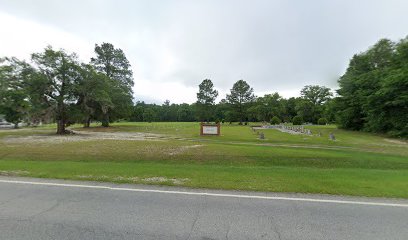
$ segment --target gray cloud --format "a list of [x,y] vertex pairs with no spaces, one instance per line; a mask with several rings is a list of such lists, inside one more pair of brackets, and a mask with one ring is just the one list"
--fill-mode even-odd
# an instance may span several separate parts
[[[204,78],[211,78],[222,93],[228,91],[234,82],[240,79],[248,81],[257,92],[290,91],[299,90],[303,86],[309,84],[320,84],[335,88],[337,79],[344,71],[352,55],[365,49],[381,38],[401,39],[407,34],[408,16],[405,12],[408,7],[408,2],[395,0],[385,1],[318,0],[314,1],[217,1],[213,0],[203,1],[98,1],[56,1],[50,0],[24,1],[0,0],[0,9],[6,13],[54,27],[79,36],[87,40],[92,48],[94,43],[111,42],[124,50],[133,65],[137,84],[179,83],[189,89],[197,86]],[[161,100],[174,96],[156,96],[152,93],[138,94]],[[195,94],[190,93],[188,98],[178,100],[192,102]]]

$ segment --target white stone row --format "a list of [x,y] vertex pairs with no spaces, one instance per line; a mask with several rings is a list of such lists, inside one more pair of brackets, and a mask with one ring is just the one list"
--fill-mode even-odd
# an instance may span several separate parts
[[281,124],[279,125],[274,125],[264,126],[264,128],[272,128],[279,129],[286,132],[291,132],[303,134],[310,135],[312,135],[312,133],[310,129],[305,129],[304,126],[290,126]]

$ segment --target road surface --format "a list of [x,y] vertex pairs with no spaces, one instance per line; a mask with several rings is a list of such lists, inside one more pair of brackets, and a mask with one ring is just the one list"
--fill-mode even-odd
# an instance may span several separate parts
[[131,185],[24,178],[0,177],[0,239],[16,239],[20,240],[31,239],[160,239],[198,239],[202,240],[219,239],[314,239],[368,239],[395,239],[408,240],[408,201],[399,200],[341,197],[320,195],[259,193],[228,191],[219,191]]

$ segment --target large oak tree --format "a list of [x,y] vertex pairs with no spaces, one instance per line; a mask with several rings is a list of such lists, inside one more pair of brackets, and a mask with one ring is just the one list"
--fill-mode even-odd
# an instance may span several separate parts
[[108,127],[110,121],[114,118],[128,117],[131,113],[133,102],[133,92],[132,88],[134,84],[133,79],[133,73],[131,69],[131,66],[123,51],[109,43],[102,43],[101,45],[95,44],[95,57],[91,59],[91,63],[97,71],[106,75],[109,79],[109,83],[110,87],[109,96],[112,104],[100,109],[102,125]]
[[65,127],[68,119],[67,110],[68,105],[74,103],[77,99],[75,88],[77,80],[79,79],[81,74],[78,60],[76,54],[70,54],[61,49],[62,50],[55,50],[51,47],[47,47],[44,52],[32,54],[32,60],[35,64],[35,66],[41,76],[36,79],[38,86],[42,86],[39,93],[44,101],[47,102],[47,105],[53,108],[55,112],[55,116],[57,123],[57,134],[63,134],[67,133]]

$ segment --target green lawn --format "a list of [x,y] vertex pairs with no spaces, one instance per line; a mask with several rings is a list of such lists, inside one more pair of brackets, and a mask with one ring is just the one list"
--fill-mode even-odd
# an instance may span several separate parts
[[[222,135],[218,137],[199,137],[199,123],[115,123],[111,128],[92,127],[86,131],[78,126],[71,127],[78,131],[136,134],[140,132],[160,134],[157,138],[148,140],[110,139],[90,139],[77,141],[75,136],[57,137],[53,135],[55,125],[49,125],[33,129],[9,130],[0,130],[0,174],[38,177],[152,184],[176,185],[192,187],[266,191],[316,193],[408,198],[408,144],[405,140],[389,139],[384,136],[340,130],[333,126],[309,126],[313,133],[321,132],[322,136],[293,135],[270,129],[264,131],[266,140],[259,140],[256,133],[246,126],[224,124],[221,129]],[[336,141],[330,141],[328,135],[332,131],[336,136]]]

